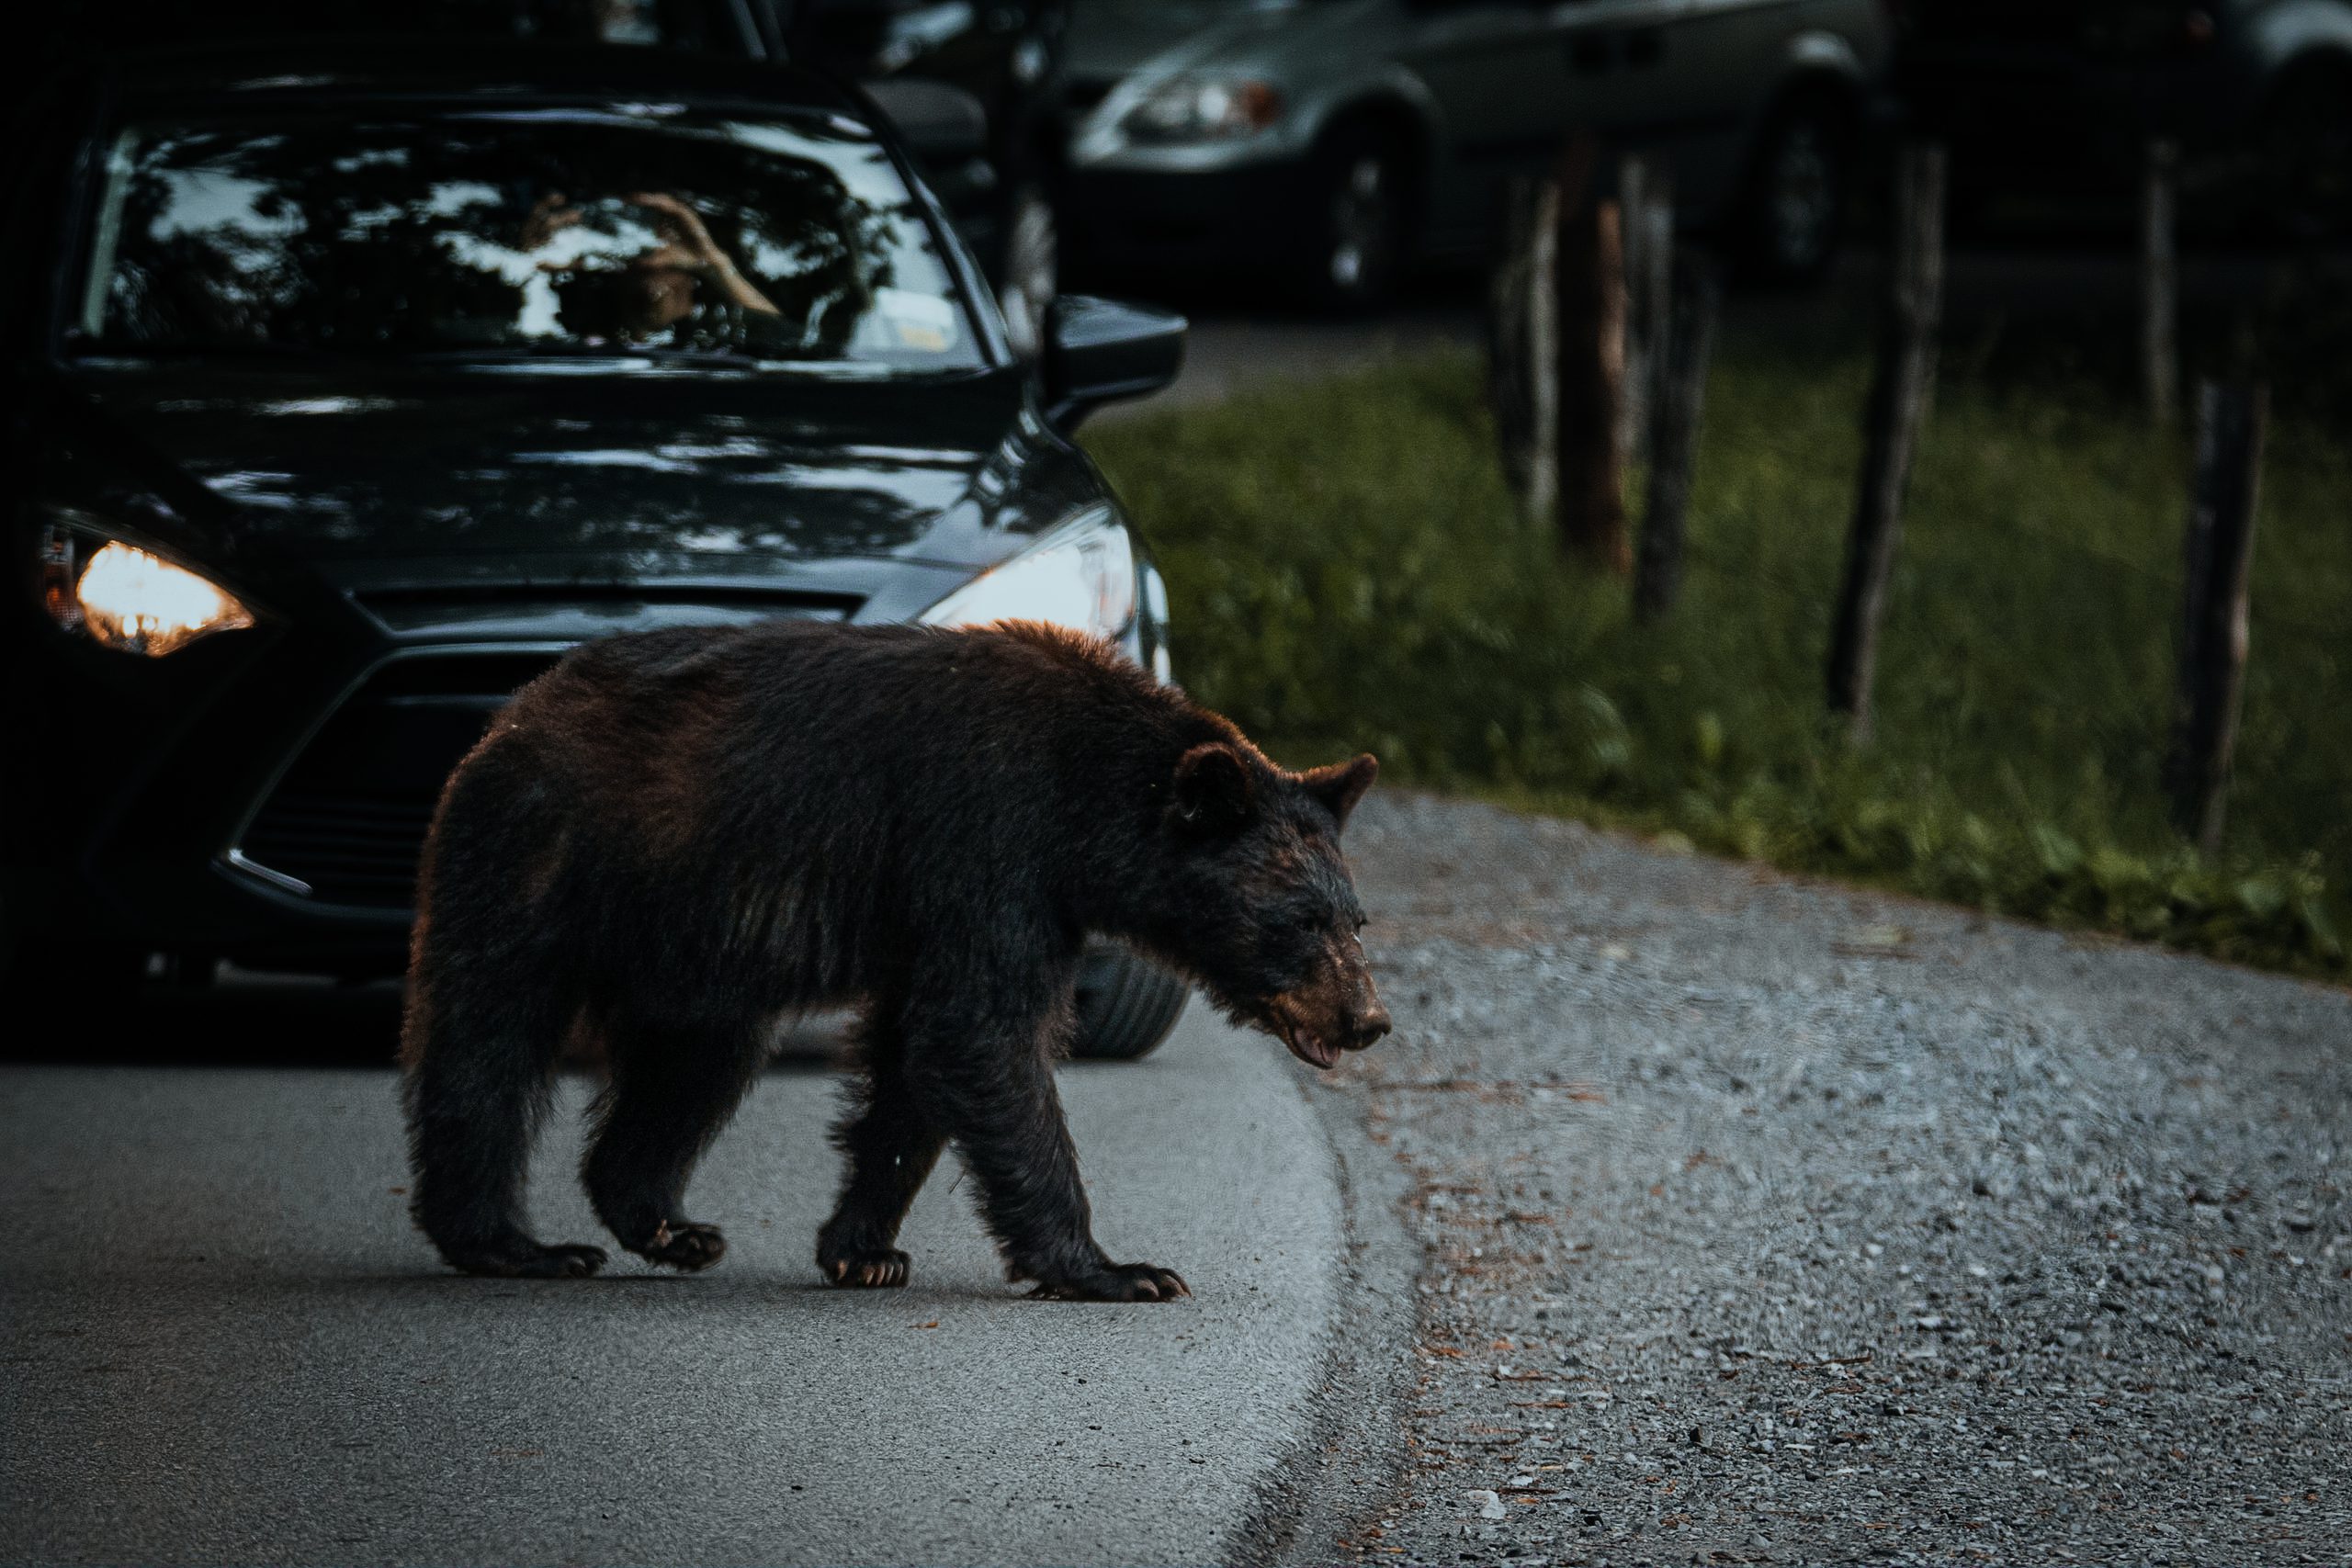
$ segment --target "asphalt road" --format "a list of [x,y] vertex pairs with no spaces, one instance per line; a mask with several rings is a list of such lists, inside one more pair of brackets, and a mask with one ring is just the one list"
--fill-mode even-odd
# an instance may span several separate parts
[[[497,1282],[448,1276],[407,1224],[394,1077],[383,1068],[7,1065],[0,1070],[0,1560],[75,1562],[1131,1562],[1233,1559],[1306,1438],[1340,1304],[1342,1211],[1329,1151],[1288,1056],[1267,1039],[1237,1035],[1196,1005],[1174,1040],[1145,1064],[1066,1068],[1063,1088],[1105,1247],[1182,1270],[1196,1294],[1174,1305],[1032,1303],[1012,1292],[947,1168],[919,1202],[907,1231],[916,1280],[905,1292],[844,1292],[818,1285],[808,1254],[835,1182],[830,1075],[805,1060],[769,1076],[712,1153],[692,1192],[695,1213],[728,1228],[729,1257],[708,1276],[657,1276],[632,1260],[594,1281]],[[570,1081],[537,1166],[533,1202],[547,1236],[603,1240],[571,1175],[583,1084]]]

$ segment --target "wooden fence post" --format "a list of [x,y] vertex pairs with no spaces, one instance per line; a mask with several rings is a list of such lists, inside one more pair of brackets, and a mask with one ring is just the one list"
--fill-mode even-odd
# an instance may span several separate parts
[[[1623,573],[1631,566],[1618,441],[1619,412],[1624,380],[1625,283],[1622,210],[1614,199],[1600,199],[1596,190],[1588,198],[1565,203],[1559,260],[1560,308],[1560,389],[1557,451],[1560,469],[1559,532],[1566,551],[1611,572]],[[1594,149],[1591,138],[1580,135],[1581,158],[1589,168]]]
[[1672,608],[1680,587],[1688,509],[1705,389],[1721,297],[1721,278],[1710,257],[1687,250],[1675,257],[1670,308],[1656,347],[1661,361],[1651,436],[1646,504],[1636,564],[1633,600],[1636,621],[1653,623]]
[[1563,186],[1557,170],[1544,175],[1515,175],[1506,184],[1503,247],[1489,284],[1487,318],[1490,393],[1505,478],[1519,503],[1521,518],[1531,525],[1549,525],[1559,495],[1557,457],[1559,355],[1557,261]]
[[2176,141],[2159,137],[2147,143],[2141,204],[2141,353],[2143,392],[2151,417],[2160,426],[2169,427],[2176,420],[2178,400],[2177,212],[2179,151]]
[[1675,257],[1673,172],[1671,163],[1655,154],[1629,154],[1620,163],[1619,189],[1623,225],[1623,264],[1626,276],[1625,362],[1617,433],[1619,462],[1626,469],[1640,461],[1648,450],[1664,361]]
[[1867,409],[1863,465],[1826,669],[1831,710],[1848,716],[1849,739],[1867,744],[1872,729],[1872,690],[1879,630],[1900,533],[1903,502],[1918,433],[1933,389],[1943,275],[1942,234],[1946,162],[1940,145],[1912,141],[1899,151],[1893,228],[1885,267],[1874,374]]
[[2268,400],[2266,386],[2204,382],[2199,387],[2194,486],[2187,533],[2184,617],[2166,774],[2176,824],[2210,856],[2221,849],[2249,633],[2249,577]]

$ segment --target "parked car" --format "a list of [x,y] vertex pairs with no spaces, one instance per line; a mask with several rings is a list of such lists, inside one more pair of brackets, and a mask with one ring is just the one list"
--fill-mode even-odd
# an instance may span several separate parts
[[1729,230],[1758,269],[1785,279],[1817,275],[1831,258],[1855,178],[1859,137],[1889,58],[1890,27],[1880,0],[1592,0],[1546,5],[1520,0],[1077,0],[1066,60],[1071,250],[1114,266],[1280,268],[1312,296],[1339,306],[1377,301],[1417,258],[1476,251],[1490,242],[1499,180],[1549,160],[1573,128],[1671,155],[1684,219]]
[[1902,88],[1916,119],[1951,143],[1954,188],[1963,204],[1978,204],[1994,193],[2108,192],[2112,208],[2128,209],[2147,140],[2159,134],[2178,140],[2189,162],[2188,193],[2204,216],[2261,220],[2275,232],[2300,239],[2342,233],[2352,225],[2352,0],[2090,0],[2066,6],[2025,0],[1909,0],[1902,11]]
[[[1100,631],[1166,677],[1166,595],[1148,555],[1094,468],[1061,433],[1095,403],[1163,386],[1182,356],[1181,317],[1073,298],[1057,305],[1039,371],[1015,359],[980,272],[881,119],[852,91],[808,73],[603,50],[388,50],[180,54],[111,68],[53,102],[12,194],[6,259],[17,593],[7,611],[5,912],[40,975],[108,985],[156,954],[353,976],[398,970],[406,946],[416,856],[442,780],[509,694],[579,640],[618,630],[778,616],[960,624],[1023,615]],[[1182,986],[1120,951],[1089,963],[1082,1046],[1095,1055],[1139,1055],[1173,1024]]]

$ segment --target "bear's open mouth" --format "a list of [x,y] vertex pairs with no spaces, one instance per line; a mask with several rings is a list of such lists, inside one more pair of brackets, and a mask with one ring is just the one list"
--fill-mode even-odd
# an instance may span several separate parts
[[1319,1069],[1329,1069],[1337,1064],[1340,1055],[1340,1048],[1311,1031],[1304,1028],[1293,1028],[1284,1032],[1285,1043],[1296,1056]]
[[1267,1009],[1267,1016],[1272,1029],[1295,1056],[1315,1067],[1328,1070],[1337,1064],[1341,1055],[1340,1045],[1293,1016],[1277,1001]]

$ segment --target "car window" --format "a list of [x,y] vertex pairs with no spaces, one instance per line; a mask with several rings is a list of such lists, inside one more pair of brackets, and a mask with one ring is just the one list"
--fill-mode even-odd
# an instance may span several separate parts
[[427,353],[595,356],[685,352],[766,362],[948,368],[981,364],[967,313],[913,197],[883,150],[863,128],[831,118],[781,123],[694,121],[651,109],[634,114],[560,111],[135,124],[115,141],[78,323],[82,353]]

